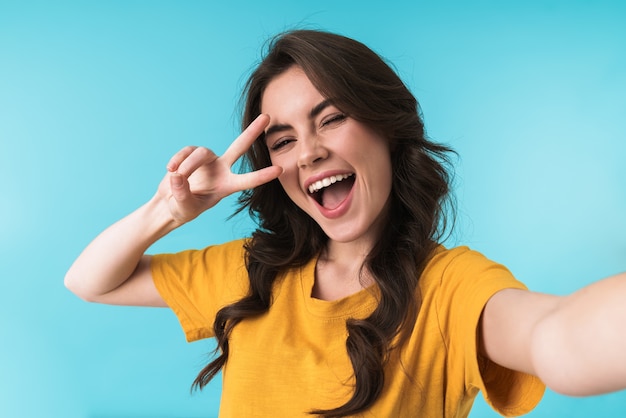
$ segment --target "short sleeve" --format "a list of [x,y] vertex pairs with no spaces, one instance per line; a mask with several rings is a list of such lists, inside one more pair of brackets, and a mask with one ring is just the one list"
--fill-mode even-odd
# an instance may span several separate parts
[[177,317],[189,342],[214,336],[213,325],[216,313],[221,308],[242,298],[248,292],[248,282],[244,259],[243,239],[225,244],[207,247],[201,250],[189,250],[172,254],[159,254],[152,257],[151,268],[154,283],[161,296]]
[[454,256],[445,267],[441,276],[440,291],[437,302],[441,328],[448,348],[450,369],[455,373],[462,371],[466,394],[471,396],[480,390],[488,404],[496,411],[505,416],[518,416],[527,413],[534,408],[543,396],[545,386],[537,377],[505,368],[478,356],[478,328],[481,315],[488,300],[498,291],[509,288],[526,289],[524,285],[513,277],[510,271],[503,266],[489,260],[481,254],[463,247],[453,250]]

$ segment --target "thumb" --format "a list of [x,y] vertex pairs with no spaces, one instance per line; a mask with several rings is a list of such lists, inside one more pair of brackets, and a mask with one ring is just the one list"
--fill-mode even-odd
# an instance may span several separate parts
[[186,200],[190,194],[189,185],[184,176],[177,172],[170,173],[170,187],[172,195],[176,201],[180,202]]

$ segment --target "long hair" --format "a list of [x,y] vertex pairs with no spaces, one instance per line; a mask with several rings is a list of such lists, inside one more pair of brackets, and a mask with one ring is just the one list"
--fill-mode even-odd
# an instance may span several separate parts
[[[349,116],[382,134],[390,143],[393,175],[389,211],[380,238],[367,256],[363,267],[371,272],[380,291],[378,305],[367,319],[348,319],[346,347],[354,372],[354,387],[351,398],[344,404],[329,410],[309,411],[329,418],[356,414],[370,408],[384,388],[384,367],[391,350],[401,346],[411,333],[420,307],[418,280],[428,260],[446,228],[446,204],[449,200],[450,178],[449,148],[429,141],[426,137],[418,103],[396,73],[375,53],[363,44],[349,38],[321,31],[295,30],[278,35],[269,44],[263,60],[249,78],[243,93],[245,105],[242,122],[244,128],[260,114],[262,95],[269,82],[293,66],[300,67],[320,93]],[[279,272],[302,266],[323,249],[328,239],[320,227],[288,198],[277,179],[264,185],[244,192],[239,199],[239,211],[247,209],[259,226],[246,245],[246,262],[250,283],[249,296],[219,310],[215,319],[214,328],[218,344],[217,357],[202,370],[194,382],[194,387],[203,388],[221,369],[229,356],[229,334],[241,320],[266,312],[271,304],[272,286]],[[246,170],[256,170],[272,164],[262,133],[245,156]]]

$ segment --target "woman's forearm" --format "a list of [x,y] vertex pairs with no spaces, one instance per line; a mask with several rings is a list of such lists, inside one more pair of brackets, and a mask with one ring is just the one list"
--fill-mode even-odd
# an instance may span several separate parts
[[176,224],[172,218],[166,202],[159,198],[155,197],[135,211],[109,227],[100,234],[86,247],[67,272],[64,282],[67,288],[80,297],[89,301],[97,301],[99,297],[118,287],[127,280],[135,271],[145,251],[157,240],[176,228]]

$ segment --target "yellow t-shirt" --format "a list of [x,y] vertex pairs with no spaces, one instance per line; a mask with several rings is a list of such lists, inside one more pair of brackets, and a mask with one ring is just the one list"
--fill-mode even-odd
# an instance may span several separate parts
[[[422,304],[412,335],[400,352],[394,351],[385,370],[385,386],[379,400],[361,417],[467,417],[479,389],[493,409],[506,416],[521,415],[531,410],[543,396],[544,385],[535,377],[505,369],[477,356],[476,330],[483,307],[492,295],[504,288],[524,288],[506,268],[465,247],[447,250],[441,246],[428,264],[419,282]],[[369,288],[338,301],[323,301],[311,297],[316,259],[301,268],[286,272],[277,279],[273,292],[273,303],[267,313],[236,325],[231,336],[229,358],[224,369],[220,417],[311,417],[307,411],[332,408],[343,404],[350,397],[353,370],[345,347],[347,318],[365,318],[376,306],[376,291]],[[220,308],[245,296],[248,290],[248,280],[244,262],[243,239],[226,244],[174,254],[160,254],[152,259],[152,273],[159,292],[177,316],[189,341],[213,337],[212,327],[215,314]]]

